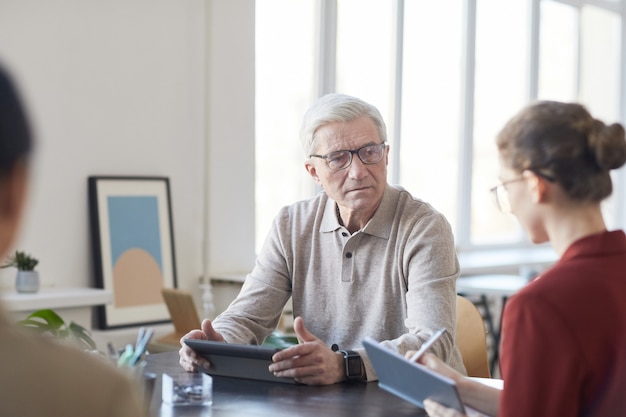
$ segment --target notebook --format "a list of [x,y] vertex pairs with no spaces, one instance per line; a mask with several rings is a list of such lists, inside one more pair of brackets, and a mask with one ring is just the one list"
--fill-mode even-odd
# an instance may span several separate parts
[[380,387],[385,390],[419,407],[424,409],[423,400],[431,399],[465,414],[466,410],[460,398],[454,381],[432,371],[421,364],[410,362],[398,353],[385,347],[373,339],[367,338],[362,342],[378,376]]
[[296,381],[292,378],[280,378],[273,375],[268,368],[272,361],[272,356],[281,349],[273,347],[254,345],[235,344],[212,341],[193,339],[185,339],[184,342],[186,344],[211,363],[210,369],[203,369],[204,372],[210,375],[215,375],[260,380],[275,382],[296,384]]

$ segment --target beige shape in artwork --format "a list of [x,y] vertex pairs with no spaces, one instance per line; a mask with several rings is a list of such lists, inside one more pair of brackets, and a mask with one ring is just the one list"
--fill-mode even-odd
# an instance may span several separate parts
[[159,266],[153,257],[145,250],[138,248],[133,248],[124,252],[118,259],[113,270],[113,283],[114,303],[116,308],[142,306],[163,303],[161,292],[163,285],[163,276]]

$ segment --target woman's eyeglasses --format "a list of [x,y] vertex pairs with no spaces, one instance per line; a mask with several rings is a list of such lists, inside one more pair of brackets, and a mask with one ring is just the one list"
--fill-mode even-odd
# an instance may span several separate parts
[[490,191],[497,206],[502,213],[511,213],[511,208],[509,200],[508,191],[506,187],[507,185],[512,183],[521,181],[526,178],[520,176],[520,177],[505,181],[500,182],[499,184],[491,188]]
[[[522,175],[520,177],[500,182],[499,184],[493,187],[488,191],[490,191],[497,206],[501,212],[506,213],[510,213],[511,209],[507,187],[506,186],[512,183],[521,181],[525,179]],[[550,175],[540,172],[536,170],[530,170],[538,176],[543,178],[550,182],[554,182],[556,181],[554,177]]]

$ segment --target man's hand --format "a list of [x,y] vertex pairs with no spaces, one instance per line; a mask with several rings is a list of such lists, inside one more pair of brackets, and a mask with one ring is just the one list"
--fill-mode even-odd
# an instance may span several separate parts
[[199,355],[182,341],[185,339],[191,339],[210,340],[224,342],[223,336],[213,328],[210,319],[204,319],[201,325],[201,329],[192,330],[180,339],[181,348],[179,351],[179,362],[182,368],[189,372],[196,372],[199,368],[210,369],[210,363]]
[[333,351],[320,340],[306,329],[302,317],[297,317],[294,321],[294,330],[300,342],[299,344],[277,352],[272,358],[274,363],[268,368],[275,376],[293,378],[298,382],[310,385],[327,385],[342,381],[345,377],[342,355]]

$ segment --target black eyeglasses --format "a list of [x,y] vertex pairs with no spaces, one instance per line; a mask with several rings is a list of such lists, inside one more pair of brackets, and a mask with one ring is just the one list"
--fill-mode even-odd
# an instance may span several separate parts
[[356,154],[363,164],[369,165],[378,163],[384,158],[384,150],[387,145],[384,141],[383,143],[366,145],[355,150],[342,150],[333,152],[323,155],[317,155],[313,154],[308,156],[324,159],[331,170],[339,170],[347,168],[351,165],[353,159],[353,155]]

